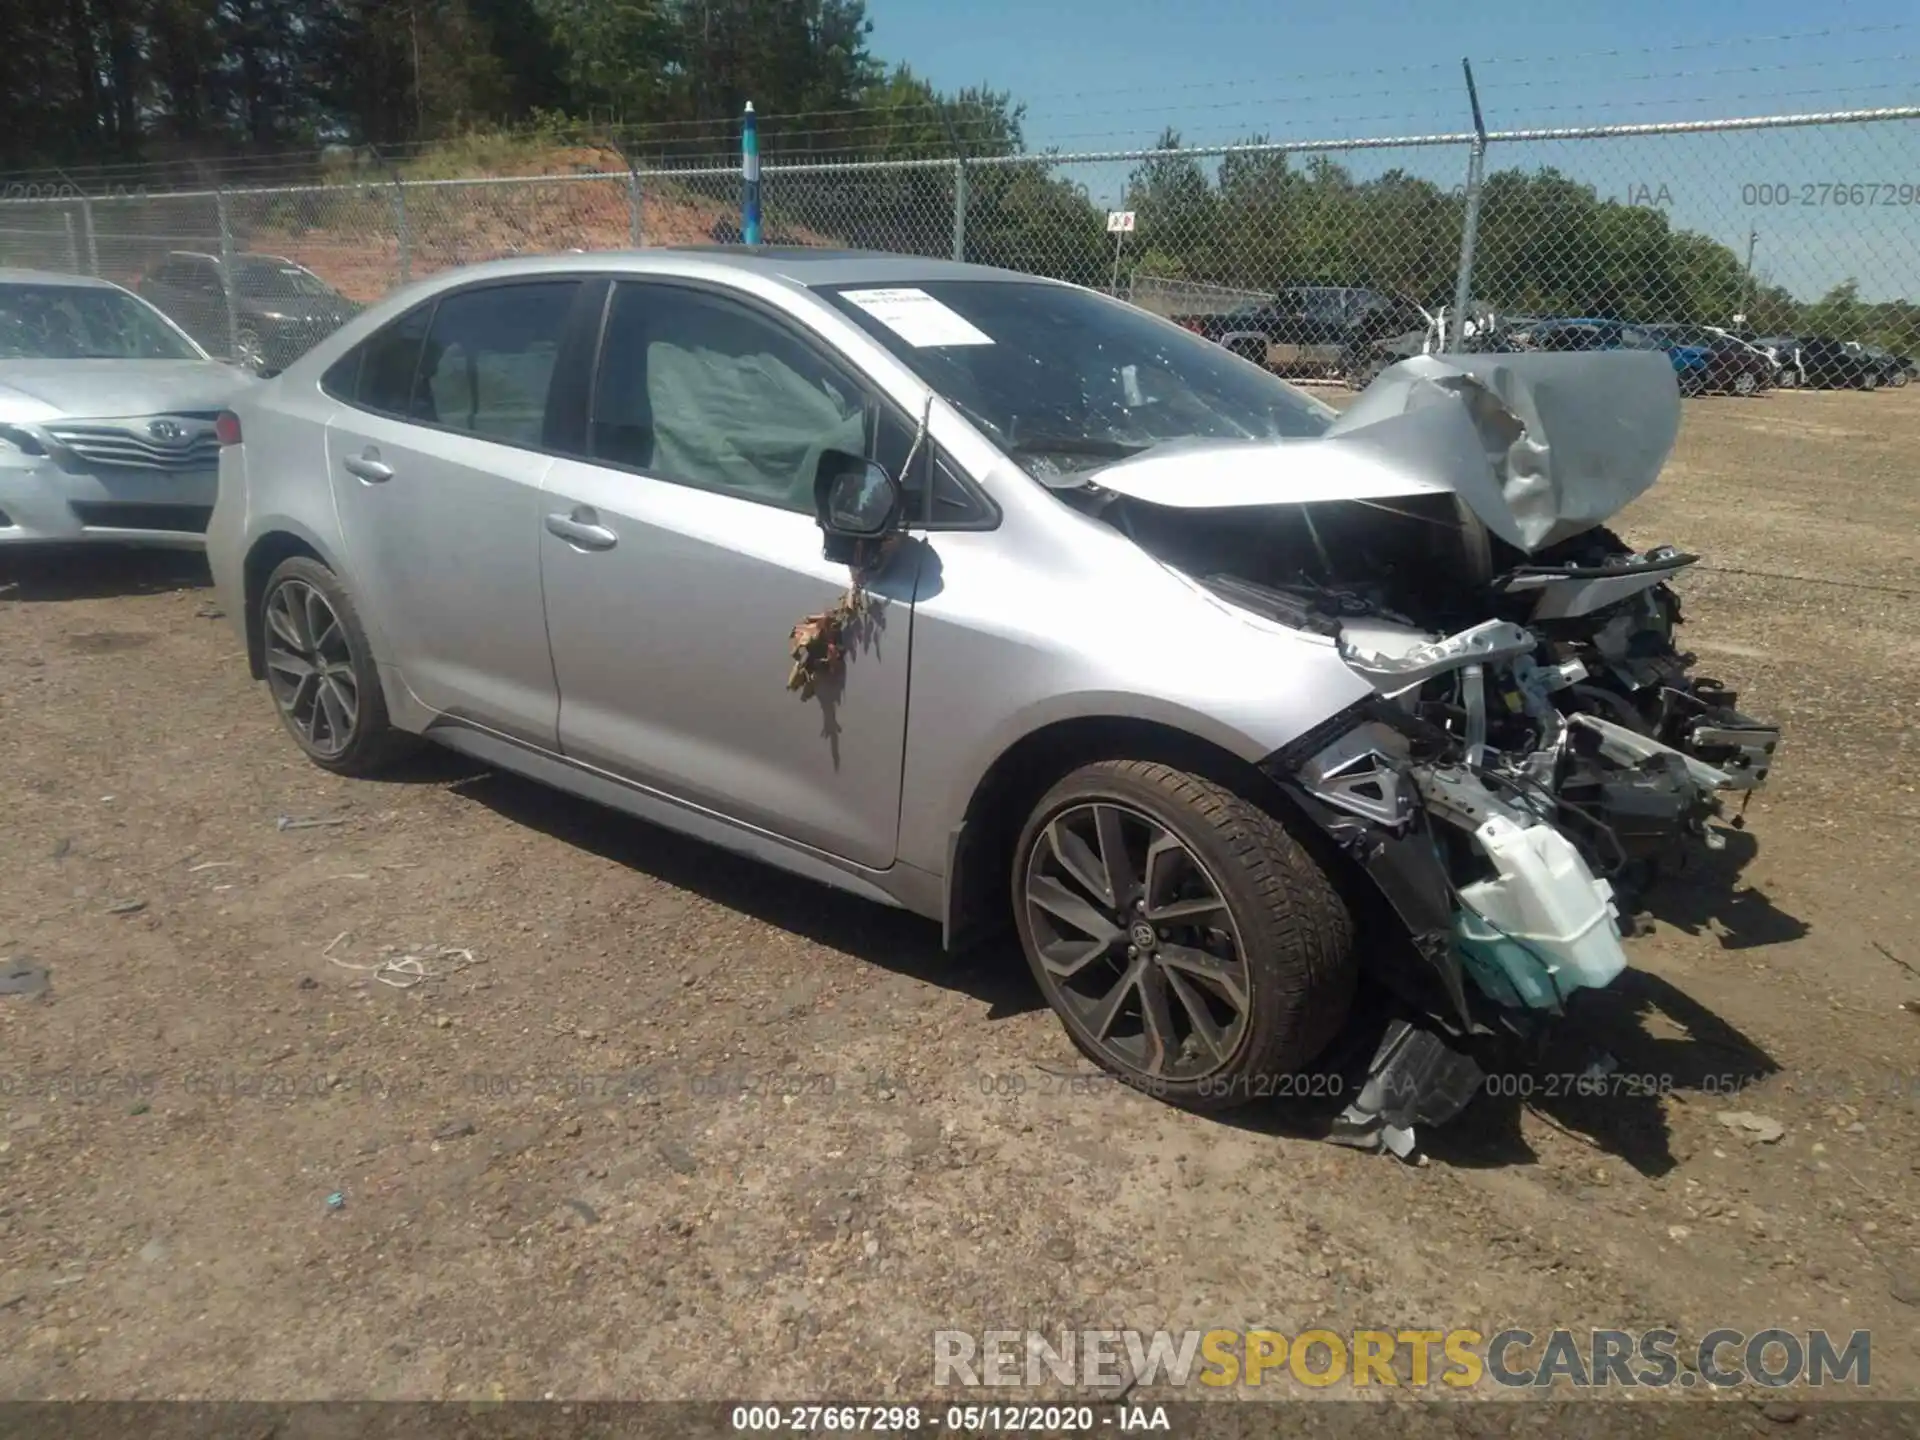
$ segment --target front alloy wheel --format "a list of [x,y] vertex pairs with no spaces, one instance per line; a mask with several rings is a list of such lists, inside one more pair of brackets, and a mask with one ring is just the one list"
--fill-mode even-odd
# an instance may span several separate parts
[[1752,372],[1746,371],[1738,372],[1733,380],[1732,389],[1736,394],[1745,397],[1749,397],[1755,394],[1759,388],[1758,379]]
[[1037,982],[1078,1048],[1125,1083],[1189,1109],[1222,1109],[1283,1091],[1272,1081],[1301,1069],[1323,1050],[1344,1021],[1356,984],[1351,916],[1323,870],[1269,809],[1210,779],[1149,761],[1113,760],[1090,764],[1065,777],[1042,799],[1021,836],[1015,857],[1013,896],[1021,942]]
[[1204,865],[1174,833],[1150,816],[1116,802],[1074,805],[1052,817],[1028,858],[1024,901],[1049,1000],[1116,1069],[1169,1081],[1196,1081],[1225,1066],[1241,1042],[1246,1028],[1249,979],[1243,945],[1228,904]]

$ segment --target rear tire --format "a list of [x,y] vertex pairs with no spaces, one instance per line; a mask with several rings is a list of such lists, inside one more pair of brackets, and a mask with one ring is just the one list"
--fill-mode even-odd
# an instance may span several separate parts
[[312,762],[334,773],[354,777],[371,776],[417,746],[417,738],[392,727],[372,650],[349,594],[334,573],[318,560],[298,555],[281,563],[270,575],[261,597],[260,628],[268,684],[284,727]]
[[1066,776],[1041,799],[1016,846],[1012,896],[1022,947],[1041,990],[1081,1052],[1122,1081],[1186,1109],[1221,1111],[1282,1090],[1272,1082],[1309,1064],[1340,1031],[1358,982],[1351,914],[1327,875],[1274,815],[1216,782],[1157,763],[1119,759],[1090,764]]
[[1880,377],[1877,371],[1869,371],[1861,379],[1861,389],[1868,391],[1877,391],[1880,385]]

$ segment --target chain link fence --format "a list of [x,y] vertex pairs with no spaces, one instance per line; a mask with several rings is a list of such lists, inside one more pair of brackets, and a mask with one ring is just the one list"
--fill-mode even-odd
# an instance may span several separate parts
[[[1264,334],[1270,363],[1362,381],[1377,364],[1416,349],[1666,347],[1685,383],[1839,384],[1905,384],[1920,338],[1920,107],[1708,122],[1163,150],[763,165],[763,241],[774,245],[837,246],[966,259],[1099,287],[1213,335]],[[741,171],[732,160],[660,168],[604,163],[557,175],[409,178],[364,170],[309,185],[160,194],[0,199],[0,265],[102,276],[145,294],[214,353],[281,366],[359,309],[403,283],[452,267],[521,254],[739,242]]]

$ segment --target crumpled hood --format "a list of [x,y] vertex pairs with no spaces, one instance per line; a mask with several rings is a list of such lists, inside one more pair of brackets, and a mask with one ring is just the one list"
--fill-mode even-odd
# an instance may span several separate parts
[[1393,365],[1320,437],[1252,442],[1189,442],[1162,446],[1088,476],[1100,488],[1171,508],[1228,508],[1453,493],[1498,537],[1531,554],[1609,520],[1655,483],[1677,437],[1681,407],[1674,369],[1665,353],[1618,351],[1593,353],[1416,356]]
[[240,389],[258,383],[258,379],[235,366],[211,360],[16,360],[0,362],[0,423],[36,423],[68,418],[109,418],[223,409]]

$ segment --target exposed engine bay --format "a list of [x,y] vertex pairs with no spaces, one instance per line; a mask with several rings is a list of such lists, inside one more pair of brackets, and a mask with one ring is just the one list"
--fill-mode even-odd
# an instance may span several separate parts
[[[1433,496],[1241,511],[1171,512],[1117,497],[1101,512],[1155,555],[1195,578],[1223,600],[1275,622],[1335,639],[1346,659],[1404,716],[1430,762],[1456,768],[1492,790],[1497,801],[1561,829],[1625,905],[1691,843],[1724,843],[1713,824],[1766,777],[1778,731],[1740,713],[1737,694],[1691,670],[1695,658],[1676,645],[1682,606],[1670,582],[1697,558],[1665,547],[1636,555],[1608,531],[1590,531],[1530,558],[1490,536],[1456,506]],[[1391,779],[1361,780],[1370,768],[1356,755],[1322,776],[1321,799],[1351,813],[1384,818]],[[1465,814],[1439,794],[1424,796],[1430,807]]]
[[[1652,483],[1672,436],[1583,488],[1580,474],[1550,477],[1560,495],[1541,505],[1540,461],[1556,438],[1582,467],[1605,469],[1610,458],[1580,437],[1553,436],[1541,416],[1570,403],[1522,366],[1478,382],[1465,366],[1429,358],[1394,367],[1360,403],[1372,408],[1345,432],[1390,454],[1396,427],[1430,447],[1441,403],[1474,426],[1482,475],[1455,453],[1457,483],[1384,485],[1370,472],[1343,496],[1330,470],[1307,480],[1299,503],[1188,503],[1164,463],[1139,483],[1101,473],[1073,499],[1230,607],[1329,641],[1376,694],[1269,759],[1267,772],[1376,882],[1411,934],[1419,961],[1386,978],[1453,1042],[1498,1033],[1532,1039],[1576,990],[1606,986],[1626,965],[1620,941],[1652,880],[1696,847],[1721,848],[1774,761],[1778,729],[1741,712],[1734,692],[1693,670],[1694,657],[1678,646],[1681,604],[1672,582],[1698,559],[1668,546],[1636,553],[1594,518]],[[1413,1123],[1445,1120],[1473,1094],[1480,1073],[1438,1036],[1401,1025],[1375,1056],[1372,1089],[1343,1117],[1353,1143],[1410,1149]]]

